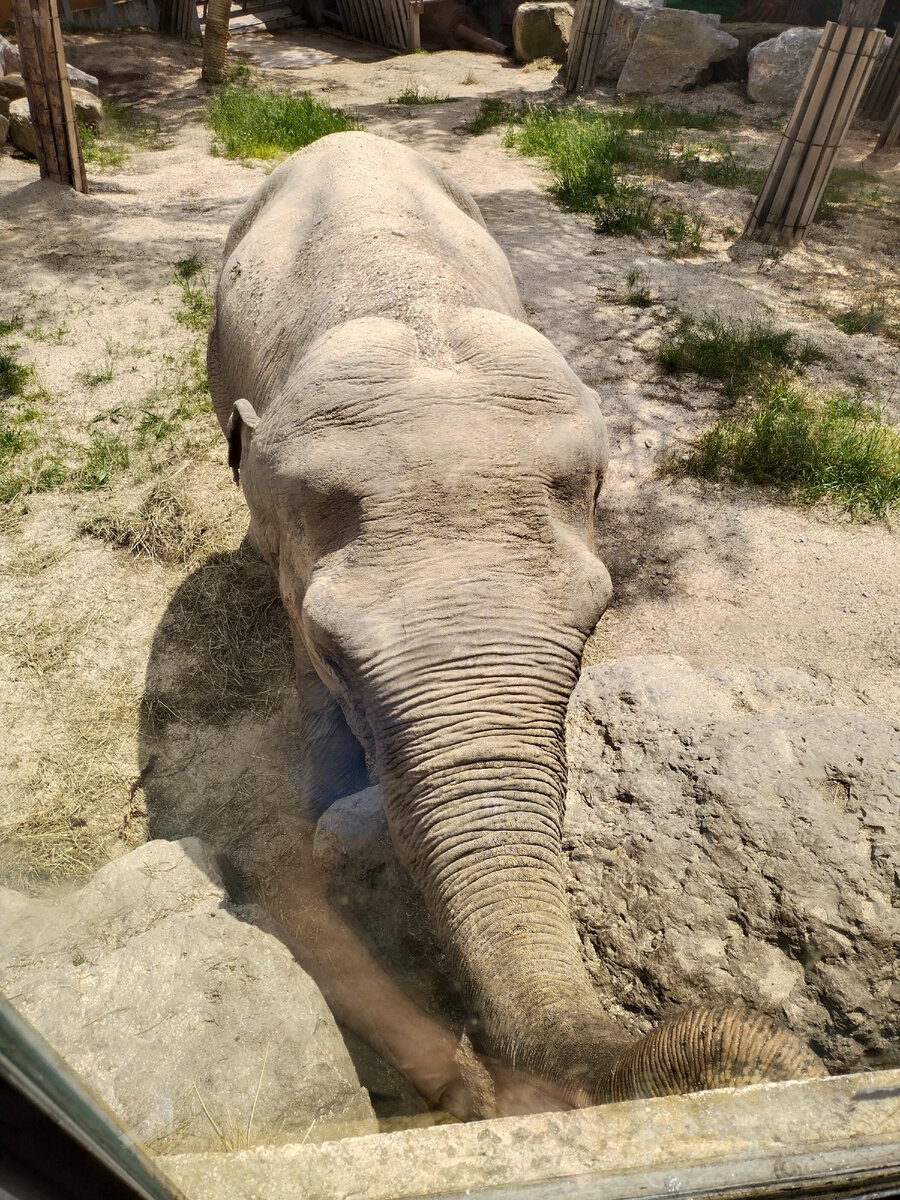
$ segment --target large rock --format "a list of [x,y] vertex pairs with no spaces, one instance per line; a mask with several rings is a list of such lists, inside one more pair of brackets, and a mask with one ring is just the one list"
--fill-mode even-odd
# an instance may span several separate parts
[[[26,93],[24,78],[19,72],[0,75],[0,96],[4,96],[11,100],[24,97]],[[69,65],[67,69],[70,84],[74,90],[79,89],[92,93],[96,97],[99,93],[99,83],[97,78]]]
[[784,1019],[838,1070],[900,1064],[900,729],[871,716],[830,707],[827,685],[793,670],[695,670],[677,657],[634,658],[590,668],[583,674],[569,708],[570,781],[566,828],[575,909],[600,992],[622,1012],[634,1013],[643,1027],[668,1007],[729,1001],[747,1004]]
[[821,29],[797,28],[789,29],[772,39],[759,43],[748,54],[747,94],[752,101],[772,103],[785,107],[792,107],[799,94],[822,34]]
[[[33,156],[37,156],[36,140],[27,98],[23,98],[11,101],[9,113],[10,119],[10,137],[18,148]],[[73,105],[76,117],[79,122],[98,132],[102,130],[104,119],[102,103],[98,97],[82,89],[72,87]]]
[[21,71],[20,55],[17,48],[4,37],[0,34],[0,76]]
[[10,73],[0,76],[0,97],[4,97],[11,102],[26,95],[24,80],[23,76],[18,73]]
[[512,27],[515,57],[523,63],[542,58],[549,58],[559,63],[564,62],[571,35],[574,10],[570,4],[552,0],[528,0],[516,9]]
[[598,66],[598,80],[617,81],[635,41],[639,29],[648,16],[658,8],[665,7],[665,0],[614,0],[607,32]]
[[712,64],[725,58],[737,47],[737,40],[719,29],[721,19],[718,15],[671,9],[660,9],[648,15],[641,25],[618,81],[617,94],[625,96],[688,90],[699,83]]
[[[786,1021],[838,1070],[900,1064],[900,729],[867,715],[834,708],[826,684],[792,670],[741,669],[701,671],[674,657],[648,657],[593,666],[584,671],[570,704],[567,737],[570,772],[566,822],[567,883],[587,962],[602,1000],[624,1027],[638,1034],[676,1007],[731,1002],[752,1005]],[[431,1001],[446,1005],[453,1001],[452,981],[442,976],[420,901],[396,863],[376,788],[333,805],[320,821],[315,853],[332,874],[334,897],[345,899],[379,957],[425,990],[431,962]]]
[[745,81],[748,75],[748,57],[751,50],[760,43],[777,37],[788,29],[789,25],[773,23],[744,22],[740,23],[723,23],[721,29],[737,40],[738,46],[726,57],[713,65],[713,81],[718,82]]
[[341,1037],[319,991],[278,940],[252,923],[261,913],[229,904],[215,860],[196,838],[177,842],[154,841],[105,866],[83,889],[61,899],[36,899],[0,888],[0,979],[9,998],[139,1138],[165,1148],[211,1147],[322,1138],[377,1131],[371,1106],[357,1079]]
[[2,146],[7,140],[9,129],[9,119],[7,115],[0,112],[0,146]]
[[34,157],[38,156],[34,129],[31,121],[29,106],[26,98],[13,100],[9,108],[9,138],[17,148]]

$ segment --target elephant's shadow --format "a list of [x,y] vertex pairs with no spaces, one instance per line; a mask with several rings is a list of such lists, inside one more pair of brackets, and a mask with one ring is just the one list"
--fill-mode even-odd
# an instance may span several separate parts
[[[270,568],[245,545],[235,551],[214,555],[190,573],[173,596],[154,634],[141,708],[140,759],[150,837],[169,839],[198,837],[216,852],[232,902],[263,904],[272,874],[290,868],[300,838],[314,838],[316,831],[299,785],[296,698],[290,630]],[[455,1025],[463,1019],[455,990],[423,914],[421,900],[386,841],[355,861],[348,853],[329,887],[330,899],[381,964],[424,1006]],[[395,1073],[344,1030],[363,1083],[369,1087],[381,1116],[416,1109],[417,1098]]]

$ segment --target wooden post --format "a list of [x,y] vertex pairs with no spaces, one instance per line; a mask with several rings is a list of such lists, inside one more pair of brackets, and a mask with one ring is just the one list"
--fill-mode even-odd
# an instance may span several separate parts
[[869,120],[881,122],[886,120],[894,100],[900,88],[900,36],[895,36],[878,70],[874,72],[872,80],[866,92],[860,107],[860,114]]
[[577,0],[566,64],[566,91],[571,92],[580,92],[592,86],[596,78],[613,8],[613,0]]
[[885,0],[845,0],[838,22],[827,24],[762,189],[743,234],[759,242],[790,247],[801,241],[822,200],[836,154],[855,115],[884,40],[885,32],[874,27]]
[[86,175],[69,82],[56,0],[13,0],[12,9],[17,31],[22,73],[33,127],[41,176],[85,193],[88,189]]
[[[893,103],[889,106],[883,129],[875,148],[875,153],[885,150],[896,149],[900,143],[900,86],[898,86],[893,97]],[[893,39],[900,44],[900,31]]]

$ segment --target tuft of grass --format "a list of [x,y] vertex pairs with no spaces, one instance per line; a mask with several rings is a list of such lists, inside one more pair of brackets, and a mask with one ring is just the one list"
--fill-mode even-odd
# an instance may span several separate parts
[[303,147],[330,133],[361,128],[359,121],[341,110],[330,107],[316,100],[307,92],[298,94],[260,89],[243,84],[232,84],[224,86],[209,99],[206,119],[214,131],[213,152],[229,158],[275,158]]
[[161,481],[152,486],[137,510],[125,510],[115,507],[108,507],[89,516],[79,525],[79,532],[93,536],[111,545],[126,549],[136,556],[144,556],[154,561],[189,565],[218,545],[219,532],[186,494],[173,487],[169,481]]
[[174,269],[175,279],[181,290],[181,307],[177,315],[178,321],[196,332],[206,332],[209,328],[212,312],[212,297],[208,274],[199,255],[195,254],[175,263]]
[[542,70],[557,70],[559,65],[553,58],[545,56],[530,61],[521,68],[524,73],[530,73]]
[[478,113],[470,120],[462,124],[463,131],[476,136],[502,125],[507,125],[519,122],[523,119],[525,110],[524,106],[516,106],[496,97],[485,97],[480,101]]
[[453,99],[448,95],[440,95],[422,90],[417,81],[410,84],[395,96],[388,98],[388,103],[409,106],[436,104],[449,102]]
[[80,490],[89,491],[96,490],[110,483],[116,474],[130,465],[129,445],[121,435],[92,430],[89,444],[81,449],[80,460],[71,472],[70,479]]
[[466,86],[478,85],[481,82],[477,74],[470,69],[460,81],[461,85]]
[[766,172],[760,168],[753,167],[739,159],[735,154],[731,146],[726,143],[719,143],[712,148],[712,154],[702,159],[697,152],[683,151],[677,162],[677,178],[685,183],[697,180],[713,185],[724,187],[745,187],[754,192],[758,192],[764,181]]
[[851,335],[863,333],[883,337],[892,341],[900,341],[900,323],[890,312],[886,295],[882,292],[876,292],[867,296],[860,297],[857,303],[832,317],[834,324],[844,332]]
[[787,370],[795,370],[826,357],[823,351],[811,343],[799,341],[793,330],[777,330],[758,322],[744,324],[709,315],[698,320],[688,315],[682,315],[674,331],[662,341],[657,353],[660,366],[668,373],[693,371],[704,378],[721,382],[727,395],[734,397],[768,375]]
[[0,650],[9,655],[17,666],[31,672],[41,678],[57,670],[68,660],[87,624],[84,618],[72,619],[59,611],[41,619],[27,618],[6,627],[0,633]]
[[688,474],[707,479],[718,478],[777,487],[805,502],[828,500],[855,514],[882,516],[900,500],[900,433],[886,422],[881,412],[857,398],[840,392],[814,398],[787,380],[777,380],[762,388],[750,408],[736,417],[724,418],[700,437],[691,453],[668,464],[670,473]]
[[293,682],[291,635],[277,585],[269,567],[244,549],[212,556],[188,576],[174,597],[157,634],[158,650],[188,659],[176,675],[166,672],[148,678],[144,701],[144,716],[149,728],[159,732],[172,722],[225,724],[237,711],[268,711],[282,703]]
[[120,166],[126,162],[135,149],[160,150],[168,148],[169,143],[165,140],[160,122],[156,119],[141,117],[132,109],[107,100],[104,103],[104,130],[98,133],[79,122],[79,132],[85,162],[100,167]]
[[20,363],[13,352],[5,351],[0,351],[0,401],[20,396],[24,393],[26,385],[30,382],[34,374],[34,370],[32,366]]
[[886,195],[879,176],[862,168],[850,167],[836,167],[832,171],[813,221],[833,224],[843,214],[851,215],[863,208],[884,208],[886,201]]
[[109,360],[105,366],[97,370],[85,370],[79,373],[77,377],[82,384],[89,389],[93,389],[107,382],[111,382],[114,376],[114,368],[112,362]]
[[635,268],[630,269],[626,277],[627,293],[627,303],[633,307],[644,308],[648,307],[653,303],[650,285],[649,277],[643,269]]

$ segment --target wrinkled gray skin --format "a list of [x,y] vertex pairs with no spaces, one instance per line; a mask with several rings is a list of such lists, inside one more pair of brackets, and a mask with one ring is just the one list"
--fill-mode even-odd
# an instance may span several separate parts
[[[495,1052],[585,1097],[611,1096],[609,1066],[624,1044],[599,1006],[583,965],[561,878],[560,834],[566,781],[563,722],[584,644],[611,597],[609,574],[594,552],[593,513],[607,461],[607,442],[597,396],[580,381],[549,342],[526,324],[510,269],[469,195],[434,165],[407,148],[363,133],[342,133],[321,140],[280,165],[240,214],[228,238],[209,344],[209,375],[214,403],[251,511],[251,539],[276,573],[295,634],[307,791],[318,808],[378,776],[397,852],[423,893],[429,912]],[[640,1084],[644,1092],[686,1090],[698,1084],[663,1062],[663,1083]],[[802,1052],[782,1073],[816,1073]]]

